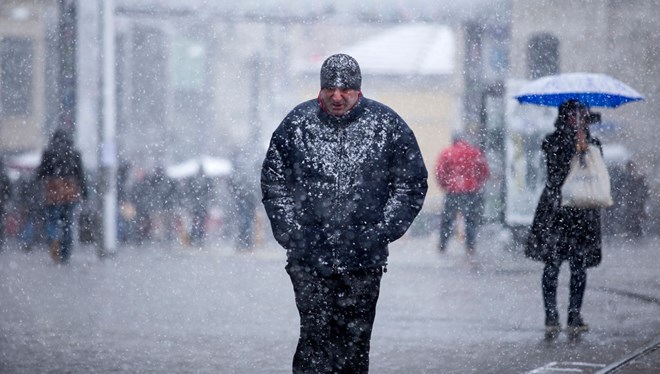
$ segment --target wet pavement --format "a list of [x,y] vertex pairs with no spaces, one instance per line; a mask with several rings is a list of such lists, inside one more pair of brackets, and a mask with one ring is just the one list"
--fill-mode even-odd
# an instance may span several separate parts
[[[212,240],[204,249],[185,248],[176,243],[121,248],[116,258],[100,261],[92,247],[77,247],[68,266],[53,266],[44,247],[28,253],[9,247],[0,256],[0,372],[105,373],[289,373],[297,336],[298,319],[290,283],[284,269],[284,252],[271,242],[250,253],[238,253],[221,240]],[[372,340],[371,373],[516,373],[599,372],[657,340],[660,334],[660,241],[651,237],[634,242],[618,238],[606,241],[602,266],[590,270],[583,313],[592,330],[576,338],[563,333],[553,340],[544,339],[540,284],[542,264],[524,259],[506,231],[494,226],[480,231],[477,256],[468,260],[459,241],[453,241],[443,255],[435,252],[437,237],[406,237],[392,245],[388,272],[384,275]],[[632,361],[618,372],[626,373],[660,372],[660,355],[658,350]],[[557,298],[564,321],[568,295],[568,267],[563,266]]]
[[652,342],[608,365],[604,368],[598,371],[597,374],[605,374],[616,373],[631,374],[656,373],[660,372],[660,337]]

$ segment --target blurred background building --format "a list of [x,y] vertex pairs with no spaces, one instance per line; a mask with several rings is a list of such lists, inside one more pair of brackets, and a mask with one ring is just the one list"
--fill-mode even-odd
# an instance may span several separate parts
[[[365,95],[383,102],[401,113],[417,134],[429,170],[433,169],[438,152],[448,144],[451,131],[459,128],[471,132],[488,153],[492,176],[487,187],[485,217],[492,221],[502,221],[505,208],[505,153],[507,90],[510,81],[530,79],[561,72],[584,71],[607,73],[631,85],[647,97],[646,101],[603,114],[622,124],[617,140],[634,151],[646,173],[657,179],[660,154],[655,128],[660,108],[656,103],[660,80],[657,65],[660,41],[659,3],[653,0],[572,2],[567,0],[477,0],[458,2],[407,1],[314,3],[300,1],[188,2],[145,0],[115,0],[117,124],[117,148],[119,160],[146,169],[205,155],[231,159],[244,174],[258,178],[258,168],[272,130],[295,104],[318,95],[318,70],[324,58],[339,51],[354,54],[363,67]],[[54,127],[73,126],[88,169],[98,168],[101,115],[101,0],[6,0],[0,3],[0,155],[7,157],[41,150]],[[442,194],[431,177],[430,195],[424,211],[432,214],[440,209]]]
[[[511,0],[510,79],[534,79],[542,76],[567,72],[591,72],[607,74],[628,84],[645,96],[645,101],[612,109],[593,108],[602,114],[602,124],[591,128],[605,143],[605,156],[621,167],[630,159],[640,166],[651,187],[653,197],[660,193],[660,160],[659,135],[655,130],[660,113],[658,101],[660,90],[660,73],[656,67],[660,59],[660,20],[656,15],[660,9],[660,3],[652,0],[620,1],[592,1],[574,2],[566,0],[540,1]],[[648,230],[657,231],[660,209],[657,198],[647,199]],[[624,195],[630,192],[622,191]]]
[[47,124],[56,121],[58,109],[57,75],[58,63],[58,17],[57,4],[52,1],[3,1],[0,5],[0,156],[39,148],[44,145],[47,134],[46,128]]

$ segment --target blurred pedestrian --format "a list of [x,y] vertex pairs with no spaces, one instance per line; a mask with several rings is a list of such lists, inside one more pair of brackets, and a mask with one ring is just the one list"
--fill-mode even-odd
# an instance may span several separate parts
[[128,242],[131,236],[135,217],[135,209],[130,200],[129,189],[128,185],[131,169],[131,163],[124,161],[119,164],[117,172],[117,199],[118,203],[117,228],[117,237],[119,242],[124,243]]
[[254,248],[254,226],[256,215],[256,210],[258,202],[256,182],[254,183],[243,173],[237,171],[230,178],[229,185],[234,204],[236,228],[236,249],[239,251],[246,251]]
[[482,189],[489,175],[489,168],[484,154],[479,148],[469,143],[464,133],[455,132],[452,136],[452,145],[440,152],[436,165],[436,176],[438,183],[445,193],[443,209],[441,215],[441,220],[439,246],[439,251],[444,252],[454,229],[459,211],[464,219],[466,250],[468,255],[474,254],[476,249],[476,235],[482,212]]
[[143,170],[139,170],[136,174],[135,181],[130,188],[129,198],[135,210],[135,241],[139,244],[143,244],[144,242],[152,239],[152,230],[153,226],[151,217],[152,209],[152,201],[150,196],[151,190],[150,184],[145,172]]
[[644,175],[639,169],[637,165],[633,160],[629,160],[626,165],[624,183],[622,189],[622,196],[624,200],[625,212],[623,219],[627,228],[627,233],[634,238],[640,238],[643,234],[643,228],[646,215],[645,203],[649,196],[649,188]]
[[610,175],[611,191],[613,205],[602,211],[602,229],[603,235],[610,236],[617,236],[626,233],[627,229],[626,214],[626,205],[627,197],[626,186],[627,172],[625,163],[613,162],[607,166],[609,177]]
[[587,276],[586,269],[598,265],[601,260],[601,209],[586,209],[561,206],[561,188],[570,170],[570,161],[576,153],[583,152],[592,147],[602,153],[601,144],[597,138],[591,136],[587,124],[588,108],[576,100],[570,100],[560,105],[554,132],[546,136],[542,144],[547,166],[547,180],[536,210],[525,251],[527,257],[545,262],[542,279],[542,287],[545,315],[545,328],[548,337],[555,337],[561,329],[557,303],[557,293],[559,270],[563,261],[568,261],[571,274],[570,278],[567,326],[572,334],[587,331],[589,326],[583,321],[581,310],[586,287]]
[[5,169],[4,163],[0,158],[0,252],[4,249],[6,238],[5,226],[6,218],[6,210],[11,198],[11,182],[9,178]]
[[57,263],[67,263],[70,257],[73,241],[73,213],[76,203],[82,198],[87,199],[87,187],[81,154],[75,147],[71,132],[64,129],[57,129],[53,134],[37,169],[36,178],[45,182],[46,221],[46,232],[49,246],[53,260]]
[[157,166],[147,180],[148,189],[148,203],[151,226],[151,237],[154,238],[155,234],[154,229],[160,230],[160,237],[157,239],[163,239],[167,241],[171,241],[176,237],[175,218],[176,213],[175,210],[176,206],[175,201],[177,198],[177,188],[174,180],[167,175],[163,166]]
[[29,251],[33,248],[35,242],[43,240],[42,232],[44,217],[44,202],[43,193],[40,187],[41,183],[35,183],[34,174],[25,174],[20,176],[16,184],[16,201],[21,224],[19,233],[20,245],[24,250]]
[[192,221],[190,232],[190,245],[199,247],[203,245],[206,234],[206,227],[209,205],[211,201],[213,192],[213,179],[208,176],[204,172],[202,167],[198,173],[190,179],[188,187],[190,206],[190,210]]
[[389,243],[401,237],[421,209],[427,189],[427,172],[414,134],[401,117],[388,107],[362,96],[360,69],[356,60],[346,54],[336,54],[326,59],[321,68],[319,97],[296,106],[274,132],[262,168],[261,181],[264,205],[276,240],[287,250],[287,270],[292,282],[300,318],[300,335],[293,363],[293,373],[367,373],[369,365],[370,340],[382,275],[386,268]]

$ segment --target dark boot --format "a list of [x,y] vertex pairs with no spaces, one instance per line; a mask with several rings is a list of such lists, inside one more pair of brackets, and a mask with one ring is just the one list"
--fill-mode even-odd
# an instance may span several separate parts
[[545,335],[547,339],[551,339],[556,338],[559,334],[561,330],[561,326],[559,320],[559,315],[556,309],[552,310],[546,311],[545,326]]
[[60,253],[59,242],[56,240],[52,240],[50,243],[49,247],[51,256],[53,260],[58,265],[61,261],[61,257]]
[[572,311],[568,313],[567,328],[569,332],[576,333],[585,332],[589,330],[589,326],[584,322],[581,316],[579,311]]
[[557,308],[556,295],[559,271],[559,267],[551,263],[546,263],[542,279],[542,288],[545,313],[546,318],[545,323],[546,338],[555,338],[561,330],[561,326],[559,320],[559,314]]

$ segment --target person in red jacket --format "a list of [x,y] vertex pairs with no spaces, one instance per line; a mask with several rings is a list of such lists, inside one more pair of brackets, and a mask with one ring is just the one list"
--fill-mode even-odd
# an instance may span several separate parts
[[489,175],[489,168],[485,157],[482,151],[468,142],[463,134],[456,133],[452,137],[452,145],[441,152],[438,158],[435,171],[437,180],[441,188],[445,191],[444,206],[441,216],[441,222],[439,248],[440,252],[444,252],[452,232],[457,215],[460,210],[464,218],[464,222],[467,254],[472,255],[475,251],[476,233],[480,218],[482,197],[481,191]]

